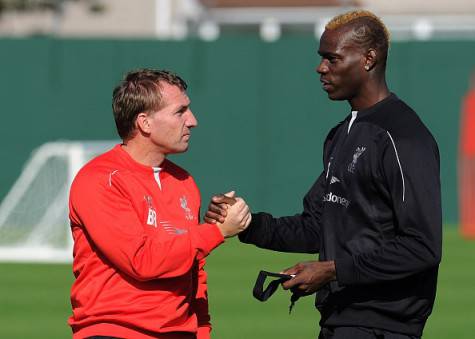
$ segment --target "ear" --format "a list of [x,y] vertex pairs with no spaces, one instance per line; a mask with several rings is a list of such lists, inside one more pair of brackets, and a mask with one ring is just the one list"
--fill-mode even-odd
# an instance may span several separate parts
[[367,52],[365,58],[364,70],[369,71],[375,67],[377,63],[377,51],[374,49],[370,48]]
[[137,129],[138,130],[143,133],[148,134],[151,132],[151,128],[149,119],[149,115],[146,113],[142,112],[137,115],[135,122],[135,126]]

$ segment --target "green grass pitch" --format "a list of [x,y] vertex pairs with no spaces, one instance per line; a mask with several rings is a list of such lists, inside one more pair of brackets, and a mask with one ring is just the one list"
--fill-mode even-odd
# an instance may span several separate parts
[[[313,306],[313,297],[308,297],[298,301],[291,315],[288,314],[289,292],[279,289],[271,299],[264,303],[254,300],[251,291],[259,269],[277,271],[290,266],[298,261],[312,259],[312,256],[280,253],[261,250],[249,245],[241,245],[235,240],[231,240],[212,253],[208,260],[210,310],[214,326],[213,337],[221,339],[254,338],[266,339],[293,338],[316,338],[319,317]],[[14,264],[1,263],[0,268],[0,338],[17,339],[56,339],[72,337],[66,321],[70,313],[69,290],[72,279],[70,265]],[[430,339],[474,338],[475,326],[475,243],[462,240],[454,227],[447,227],[444,231],[444,252],[440,272],[436,304],[425,330],[423,338]]]

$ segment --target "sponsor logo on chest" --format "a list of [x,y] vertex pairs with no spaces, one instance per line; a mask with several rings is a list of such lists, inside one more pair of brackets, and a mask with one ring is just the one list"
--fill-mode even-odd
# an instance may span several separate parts
[[327,202],[339,204],[345,207],[347,209],[350,203],[346,198],[338,196],[331,192],[324,195],[323,200],[325,202]]

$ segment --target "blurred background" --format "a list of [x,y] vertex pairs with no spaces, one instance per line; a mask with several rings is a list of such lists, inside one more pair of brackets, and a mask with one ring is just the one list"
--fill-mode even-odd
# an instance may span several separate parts
[[[316,73],[318,41],[326,22],[335,15],[357,7],[372,10],[383,19],[392,34],[388,65],[388,82],[391,90],[415,109],[437,140],[440,147],[444,221],[444,254],[440,275],[437,302],[423,338],[472,338],[475,331],[475,273],[470,264],[475,257],[475,187],[475,82],[472,76],[475,64],[475,2],[471,0],[433,1],[318,0],[0,0],[0,99],[2,112],[0,153],[2,157],[0,188],[0,338],[68,338],[71,334],[66,322],[70,314],[69,291],[73,278],[70,266],[71,244],[67,219],[67,191],[76,171],[88,159],[118,142],[111,110],[112,89],[128,70],[146,67],[171,69],[188,81],[192,108],[200,124],[194,131],[189,152],[171,158],[192,173],[201,189],[204,211],[212,194],[234,189],[247,200],[253,211],[267,211],[279,216],[301,212],[302,198],[322,170],[322,144],[328,130],[349,113],[349,104],[330,102],[322,90]],[[298,302],[292,316],[288,315],[288,294],[282,290],[264,305],[252,298],[252,288],[259,269],[278,271],[310,256],[265,252],[232,240],[211,254],[208,261],[211,312],[215,338],[312,338],[316,336],[319,318],[311,297]]]

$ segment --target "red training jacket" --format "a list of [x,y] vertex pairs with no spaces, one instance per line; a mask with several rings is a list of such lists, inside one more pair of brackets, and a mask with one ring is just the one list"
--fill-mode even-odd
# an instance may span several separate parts
[[216,225],[199,223],[200,193],[193,179],[186,171],[166,159],[159,174],[161,189],[155,178],[153,168],[136,162],[118,145],[111,150],[89,162],[77,174],[70,191],[70,220],[74,240],[73,269],[76,278],[71,290],[71,299],[73,314],[68,321],[74,333],[73,338],[83,338],[94,335],[104,335],[130,339],[141,338],[193,338],[196,333],[198,339],[209,338],[210,326],[208,311],[206,274],[203,268],[206,256],[224,240]]

